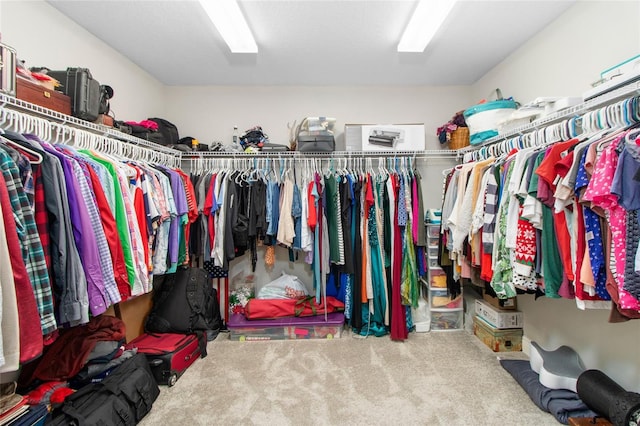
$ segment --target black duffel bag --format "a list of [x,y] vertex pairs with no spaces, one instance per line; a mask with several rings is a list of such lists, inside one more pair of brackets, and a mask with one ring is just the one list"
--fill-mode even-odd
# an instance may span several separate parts
[[87,385],[67,397],[62,405],[53,410],[51,420],[46,424],[60,426],[76,425],[81,426],[107,426],[116,425],[121,426],[136,425],[151,409],[153,403],[159,395],[159,389],[144,354],[137,354],[126,360],[101,382]]

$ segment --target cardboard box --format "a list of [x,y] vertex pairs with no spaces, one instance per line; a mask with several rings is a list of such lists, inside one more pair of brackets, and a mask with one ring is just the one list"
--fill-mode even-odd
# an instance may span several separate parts
[[606,419],[601,417],[569,417],[568,422],[569,426],[595,426],[599,425],[604,426],[612,426],[613,424]]
[[498,310],[483,300],[476,299],[475,304],[475,313],[492,326],[498,329],[517,328],[523,328],[524,322],[524,317],[522,312],[516,311],[510,311]]
[[521,328],[509,329],[498,329],[493,327],[478,316],[475,316],[473,322],[474,322],[473,327],[474,334],[488,347],[495,352],[505,352],[522,351],[522,341],[523,331]]
[[492,296],[485,292],[483,295],[483,299],[491,305],[496,308],[502,310],[517,310],[517,299],[516,297],[505,299],[500,299],[496,297],[492,297]]

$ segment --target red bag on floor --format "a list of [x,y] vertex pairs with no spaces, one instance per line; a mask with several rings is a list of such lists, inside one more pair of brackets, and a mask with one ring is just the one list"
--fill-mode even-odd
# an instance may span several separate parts
[[[325,299],[321,299],[320,303],[316,303],[314,296],[300,299],[250,299],[245,308],[245,315],[247,319],[267,319],[297,316],[308,316],[321,315],[325,314]],[[344,311],[344,303],[333,297],[329,296],[326,299],[326,313]]]

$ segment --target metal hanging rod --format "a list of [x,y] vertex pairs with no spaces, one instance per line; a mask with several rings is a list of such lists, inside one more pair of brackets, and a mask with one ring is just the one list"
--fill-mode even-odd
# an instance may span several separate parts
[[227,151],[204,151],[188,153],[183,153],[182,160],[217,158],[293,158],[298,159],[329,158],[367,158],[384,157],[388,158],[399,157],[430,158],[458,158],[460,155],[460,151],[443,149],[441,150],[401,151],[338,151],[323,153],[306,153],[297,151],[267,152],[263,151],[256,153],[251,153]]
[[164,147],[160,145],[123,133],[112,128],[85,121],[56,111],[27,102],[5,94],[0,94],[0,109],[8,109],[29,115],[47,119],[59,125],[66,126],[70,128],[79,129],[112,139],[116,142],[133,144],[143,148],[151,150],[175,157],[179,163],[182,153],[179,151]]

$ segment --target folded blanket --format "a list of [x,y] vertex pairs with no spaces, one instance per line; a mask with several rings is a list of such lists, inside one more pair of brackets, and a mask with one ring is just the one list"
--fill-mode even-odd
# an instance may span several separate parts
[[311,297],[296,299],[250,299],[245,308],[245,315],[248,320],[258,319],[267,319],[287,317],[312,316],[328,313],[344,311],[344,304],[335,298],[327,295],[326,299],[321,299],[320,303],[316,303],[315,298]]
[[554,415],[557,421],[563,424],[568,424],[568,417],[592,417],[597,416],[580,398],[577,393],[568,390],[558,389],[551,389],[546,387],[540,383],[538,374],[531,368],[528,360],[500,360],[500,363],[504,369],[508,371],[527,393],[533,402],[541,409]]

